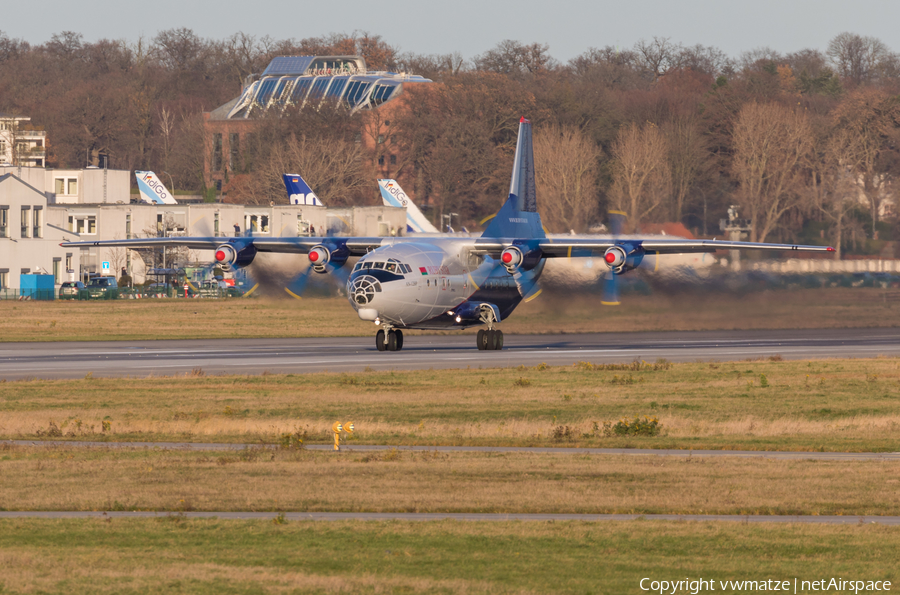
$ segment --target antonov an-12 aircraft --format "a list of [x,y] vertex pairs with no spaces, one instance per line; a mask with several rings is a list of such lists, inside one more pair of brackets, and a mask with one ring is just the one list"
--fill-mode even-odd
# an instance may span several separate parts
[[237,268],[249,266],[258,252],[305,254],[311,265],[299,280],[303,281],[310,271],[329,274],[343,269],[351,257],[359,257],[346,282],[348,299],[360,318],[374,323],[377,328],[375,342],[378,350],[397,351],[403,348],[403,329],[462,329],[479,325],[487,326],[477,332],[476,345],[481,350],[503,349],[503,334],[496,326],[508,317],[521,301],[539,293],[538,280],[548,258],[603,257],[608,268],[607,287],[602,302],[617,302],[616,276],[638,267],[645,255],[711,252],[722,249],[749,249],[775,251],[834,251],[832,247],[753,243],[749,242],[658,238],[547,238],[537,209],[530,121],[521,118],[509,197],[480,237],[317,237],[313,238],[265,237],[181,237],[62,243],[66,247],[128,247],[184,246],[190,249],[214,250],[218,266]]

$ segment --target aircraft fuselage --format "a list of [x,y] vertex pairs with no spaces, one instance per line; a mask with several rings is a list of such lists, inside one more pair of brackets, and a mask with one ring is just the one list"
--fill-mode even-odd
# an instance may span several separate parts
[[[439,329],[464,328],[482,323],[469,307],[475,302],[495,305],[501,319],[505,319],[522,300],[519,282],[497,260],[476,253],[474,241],[465,239],[455,240],[444,239],[439,243],[425,240],[400,242],[382,246],[364,256],[356,263],[347,283],[348,299],[363,320],[377,320],[396,328]],[[542,270],[542,262],[530,271],[523,271],[530,281],[535,281]]]

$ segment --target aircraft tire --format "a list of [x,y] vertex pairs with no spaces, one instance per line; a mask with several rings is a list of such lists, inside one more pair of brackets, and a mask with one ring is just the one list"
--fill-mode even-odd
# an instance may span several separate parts
[[498,331],[493,330],[489,330],[486,334],[487,334],[487,345],[486,349],[491,350],[497,350],[497,335]]
[[384,330],[379,330],[376,334],[375,340],[378,351],[386,351],[385,334]]
[[500,329],[495,331],[496,335],[495,344],[494,350],[503,350],[504,340],[503,332]]
[[486,332],[484,329],[479,329],[477,333],[476,339],[476,343],[478,350],[483,350],[487,349],[487,345]]
[[386,346],[388,351],[397,351],[398,349],[397,335],[395,331],[391,330],[392,331],[388,331],[387,336]]
[[394,331],[396,334],[396,339],[397,345],[396,349],[397,351],[402,350],[403,344],[403,335],[402,331],[398,330]]

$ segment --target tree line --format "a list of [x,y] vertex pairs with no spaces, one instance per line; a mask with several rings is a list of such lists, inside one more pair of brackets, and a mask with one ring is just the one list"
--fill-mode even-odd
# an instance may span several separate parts
[[552,57],[548,46],[508,40],[475,57],[406,54],[372,33],[335,34],[299,40],[278,40],[239,33],[222,40],[203,39],[184,28],[162,31],[151,39],[86,41],[77,33],[63,32],[36,46],[0,33],[0,112],[27,115],[48,131],[48,163],[58,167],[83,167],[108,154],[110,167],[166,172],[177,189],[205,191],[203,114],[237,96],[247,75],[261,72],[274,55],[361,54],[371,69],[416,73],[440,83],[407,88],[400,108],[349,115],[338,106],[289,111],[278,118],[263,117],[255,133],[241,147],[241,160],[226,188],[233,199],[285,201],[277,174],[297,166],[328,204],[376,203],[375,176],[403,177],[418,202],[428,205],[435,220],[452,211],[470,225],[493,213],[506,194],[519,117],[525,115],[533,121],[539,205],[551,231],[587,231],[613,208],[627,212],[633,229],[650,222],[679,221],[699,234],[714,235],[729,204],[739,205],[742,217],[752,219],[751,240],[818,241],[857,251],[878,249],[895,235],[895,177],[900,166],[900,58],[878,39],[843,32],[822,51],[810,48],[787,54],[762,47],[731,58],[715,47],[682,45],[664,37],[640,41],[630,48],[594,47],[563,64]]

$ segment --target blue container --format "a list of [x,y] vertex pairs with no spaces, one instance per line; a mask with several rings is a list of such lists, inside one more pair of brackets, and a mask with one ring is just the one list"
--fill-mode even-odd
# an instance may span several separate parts
[[55,287],[53,275],[29,274],[22,274],[20,277],[20,296],[35,300],[55,300]]

